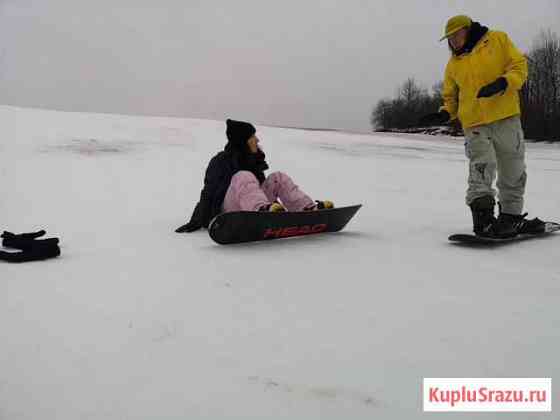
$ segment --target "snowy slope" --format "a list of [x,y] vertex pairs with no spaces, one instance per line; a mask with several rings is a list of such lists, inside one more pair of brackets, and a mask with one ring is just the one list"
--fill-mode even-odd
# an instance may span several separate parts
[[[272,169],[286,171],[313,197],[333,199],[337,205],[364,203],[364,207],[341,234],[229,247],[215,245],[204,230],[187,236],[173,233],[174,228],[186,221],[197,199],[208,159],[225,144],[224,122],[52,112],[0,106],[0,229],[27,231],[43,227],[62,237],[62,258],[23,265],[0,264],[0,419],[305,419],[422,419],[421,389],[422,377],[559,377],[560,340],[560,236],[489,249],[458,248],[445,240],[450,232],[470,230],[470,216],[463,202],[467,168],[461,139],[389,135],[364,135],[259,127],[258,133]],[[559,219],[560,148],[555,145],[529,145],[528,211],[534,216]],[[482,419],[503,418],[496,413],[476,416]],[[471,417],[438,414],[439,419]]]

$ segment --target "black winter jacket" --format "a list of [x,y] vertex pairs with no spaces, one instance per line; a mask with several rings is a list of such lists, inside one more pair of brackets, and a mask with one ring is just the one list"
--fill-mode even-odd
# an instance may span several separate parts
[[256,154],[251,154],[240,152],[227,145],[224,151],[220,152],[212,158],[206,170],[204,181],[204,186],[201,192],[199,201],[195,208],[191,217],[191,222],[197,222],[206,228],[215,216],[222,212],[222,208],[223,202],[232,178],[238,171],[245,170],[251,171],[261,183],[265,180],[264,171],[269,168],[265,160],[265,154],[261,151]]

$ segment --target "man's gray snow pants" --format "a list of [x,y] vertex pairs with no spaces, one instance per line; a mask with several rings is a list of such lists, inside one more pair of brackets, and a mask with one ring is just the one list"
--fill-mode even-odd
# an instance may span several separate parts
[[477,198],[489,195],[495,197],[496,192],[492,185],[497,175],[498,199],[503,213],[518,215],[522,213],[524,204],[524,195],[527,178],[525,159],[525,145],[524,136],[519,116],[509,118],[485,125],[465,129],[465,153],[469,160],[469,174],[466,201],[467,205]]

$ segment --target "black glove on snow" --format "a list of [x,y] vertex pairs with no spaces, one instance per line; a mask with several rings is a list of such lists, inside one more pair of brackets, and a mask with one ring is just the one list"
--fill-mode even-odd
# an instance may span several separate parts
[[60,255],[60,249],[58,245],[59,238],[37,239],[47,233],[43,230],[36,232],[19,234],[15,234],[5,231],[0,237],[2,237],[2,246],[13,248],[22,250],[16,253],[0,251],[0,260],[16,263],[43,260],[56,257]]
[[2,246],[6,247],[19,249],[24,250],[29,249],[37,245],[46,246],[57,246],[59,242],[59,238],[36,239],[46,234],[46,231],[42,230],[41,231],[29,233],[15,234],[11,232],[5,231],[0,237],[4,239],[2,239]]
[[203,225],[200,222],[191,220],[190,222],[180,227],[175,230],[176,233],[190,233],[195,231],[201,229]]
[[425,115],[419,120],[418,124],[420,127],[424,127],[444,124],[450,120],[450,113],[445,110],[443,110],[438,112]]
[[507,79],[503,77],[500,77],[493,82],[481,88],[478,93],[477,98],[488,98],[505,91],[507,89],[508,85]]
[[43,230],[38,230],[40,231],[35,232],[16,234],[11,233],[13,232],[4,231],[2,235],[0,235],[0,237],[4,238],[9,237],[15,237],[29,240],[36,239],[45,235],[47,231]]
[[0,251],[0,259],[5,261],[15,263],[35,261],[44,260],[56,257],[60,255],[60,249],[58,245],[50,246],[43,246],[39,245],[20,252],[11,253],[11,252]]

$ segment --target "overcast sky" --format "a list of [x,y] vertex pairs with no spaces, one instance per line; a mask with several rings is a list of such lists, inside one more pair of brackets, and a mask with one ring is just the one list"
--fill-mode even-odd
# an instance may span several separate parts
[[448,54],[444,43],[438,43],[447,17],[464,12],[492,28],[506,31],[520,48],[527,50],[540,29],[551,28],[560,34],[560,0],[389,0],[235,0],[0,0],[0,103],[67,110],[223,119],[227,117],[249,120],[256,123],[289,126],[333,128],[368,131],[370,110],[380,98],[393,95],[398,85],[410,75],[428,87],[441,78]]

